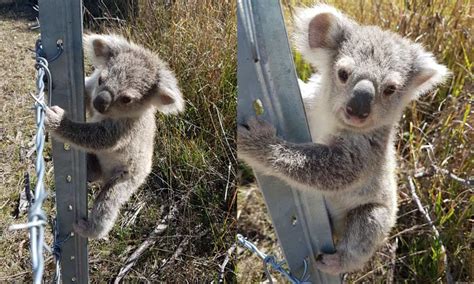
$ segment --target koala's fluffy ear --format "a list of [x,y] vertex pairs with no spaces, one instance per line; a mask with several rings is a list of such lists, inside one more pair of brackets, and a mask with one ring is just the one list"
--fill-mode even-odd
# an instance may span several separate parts
[[105,64],[108,60],[117,54],[121,51],[129,49],[133,47],[133,44],[129,43],[124,37],[117,35],[107,35],[89,34],[84,36],[83,40],[83,44],[85,52],[91,60],[94,66],[101,66]]
[[408,88],[414,92],[417,96],[428,92],[435,88],[438,85],[444,83],[446,79],[450,76],[450,72],[444,65],[437,63],[435,58],[431,52],[426,52],[420,44],[414,44],[414,55],[413,76],[411,80]]
[[184,110],[184,100],[182,96],[181,92],[178,86],[177,80],[172,72],[163,66],[159,71],[159,78],[157,83],[152,90],[152,99],[153,103],[159,111],[165,114],[176,114]]
[[294,39],[296,47],[307,60],[316,65],[320,62],[326,62],[326,58],[332,54],[336,50],[357,24],[334,8],[325,4],[320,4],[310,8],[299,8],[296,12],[294,20],[295,29],[294,34]]

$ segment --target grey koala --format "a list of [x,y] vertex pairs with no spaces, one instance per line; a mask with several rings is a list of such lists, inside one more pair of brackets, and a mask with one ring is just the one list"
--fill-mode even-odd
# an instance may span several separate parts
[[317,5],[312,8],[303,8],[296,11],[294,43],[306,60],[318,70],[307,84],[299,81],[313,143],[299,144],[287,142],[276,136],[276,132],[272,125],[256,118],[250,118],[246,125],[239,125],[237,142],[238,156],[262,174],[278,176],[289,184],[303,190],[318,190],[324,195],[333,229],[336,250],[336,254],[323,254],[317,257],[317,268],[327,273],[336,274],[361,269],[387,237],[396,220],[397,204],[396,158],[393,143],[396,127],[405,107],[420,95],[429,91],[445,80],[449,73],[446,67],[437,63],[433,55],[419,45],[397,35],[374,26],[361,26],[332,7],[325,5]]
[[68,119],[63,109],[57,106],[50,107],[46,112],[46,127],[56,139],[87,152],[87,175],[89,181],[98,183],[102,186],[95,200],[88,220],[80,220],[74,226],[74,230],[81,235],[90,238],[99,238],[106,237],[118,216],[119,209],[144,182],[151,170],[154,138],[156,129],[155,114],[157,110],[165,114],[174,114],[184,110],[184,102],[175,77],[166,64],[156,54],[117,35],[100,35],[92,34],[84,37],[84,49],[91,59],[95,69],[92,75],[85,80],[85,100],[89,117],[86,122],[78,122]]

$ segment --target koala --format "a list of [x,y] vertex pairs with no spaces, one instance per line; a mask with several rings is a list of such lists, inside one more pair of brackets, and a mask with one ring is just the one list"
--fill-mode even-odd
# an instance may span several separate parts
[[84,49],[94,66],[93,74],[85,80],[85,100],[88,117],[87,122],[79,122],[69,119],[63,109],[58,106],[52,106],[46,110],[45,126],[55,139],[69,144],[73,147],[87,152],[87,177],[89,182],[96,182],[101,186],[87,220],[79,220],[74,226],[74,230],[82,236],[94,239],[106,237],[118,216],[120,208],[143,183],[151,171],[154,139],[156,129],[155,118],[156,111],[166,114],[176,114],[184,110],[184,102],[176,78],[165,62],[152,52],[117,35],[102,35],[92,34],[84,37]]
[[422,46],[398,35],[375,26],[360,25],[332,7],[320,4],[310,8],[302,8],[297,11],[294,21],[295,25],[294,40],[296,48],[317,71],[307,83],[299,81],[310,131],[312,135],[312,142],[299,144],[289,142],[278,137],[274,127],[263,120],[253,117],[238,127],[237,143],[238,157],[263,174],[276,176],[299,190],[320,191],[325,199],[332,228],[336,252],[317,256],[316,268],[326,273],[337,274],[361,269],[383,243],[396,223],[397,204],[396,155],[394,145],[396,127],[404,109],[409,103],[444,81],[449,74],[448,69],[436,61],[432,53],[425,51]]

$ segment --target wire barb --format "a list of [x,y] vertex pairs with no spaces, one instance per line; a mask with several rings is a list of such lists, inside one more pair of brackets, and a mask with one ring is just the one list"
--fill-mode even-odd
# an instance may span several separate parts
[[284,276],[289,281],[294,284],[301,284],[308,283],[307,280],[309,276],[307,274],[308,268],[308,264],[306,259],[303,260],[304,266],[303,276],[302,274],[301,280],[293,275],[282,266],[285,264],[285,261],[278,262],[274,255],[268,255],[259,250],[256,245],[249,241],[244,237],[240,234],[237,234],[237,239],[239,244],[258,256],[263,262],[264,268],[268,281],[272,284],[272,280],[269,269],[268,271],[269,266]]

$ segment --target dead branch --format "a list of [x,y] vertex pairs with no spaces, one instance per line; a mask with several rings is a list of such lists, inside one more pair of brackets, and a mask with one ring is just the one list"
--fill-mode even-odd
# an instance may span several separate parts
[[182,253],[185,247],[187,247],[191,238],[188,236],[182,240],[173,254],[169,259],[163,261],[163,262],[159,269],[160,270],[166,266],[167,264],[171,263],[177,259]]
[[443,261],[445,268],[444,266],[446,276],[446,280],[448,284],[453,283],[453,280],[449,270],[447,255],[445,247],[440,237],[439,231],[438,230],[434,224],[431,218],[424,208],[416,192],[416,190],[414,182],[412,177],[408,175],[408,182],[410,190],[413,200],[416,204],[419,210],[428,222],[434,235],[434,237],[440,244],[443,257]]
[[430,225],[430,223],[426,223],[419,225],[415,225],[411,227],[398,232],[395,234],[389,237],[389,240],[391,240],[401,235],[406,234],[406,233],[415,231],[426,226]]
[[389,252],[390,254],[390,263],[389,265],[387,275],[388,273],[387,279],[387,283],[391,284],[395,283],[394,279],[396,263],[396,251],[398,247],[398,238],[396,238],[390,246]]
[[235,242],[227,251],[226,257],[225,258],[223,262],[220,266],[220,271],[218,281],[218,283],[224,283],[224,281],[225,269],[229,261],[231,256],[236,248],[237,244]]
[[436,174],[434,173],[439,173],[447,176],[452,179],[469,187],[470,187],[474,186],[474,179],[470,178],[471,179],[464,179],[456,175],[450,171],[443,168],[437,166],[433,164],[434,165],[431,165],[432,170],[423,171],[419,171],[412,176],[417,179],[420,178],[431,177]]
[[126,23],[126,20],[121,19],[117,17],[93,17],[93,20],[96,21],[115,21],[121,23]]
[[[445,169],[440,167],[435,164],[437,164],[433,150],[433,146],[431,145],[427,145],[423,147],[422,148],[422,149],[426,149],[428,157],[431,163],[431,168],[436,172],[446,175],[452,179],[465,185],[469,187],[470,187],[474,186],[474,179],[470,178],[466,180]],[[428,176],[433,173],[422,172],[421,173],[417,173],[413,176],[416,178],[427,176]]]
[[151,246],[157,241],[157,237],[164,233],[168,227],[169,223],[176,219],[176,217],[178,210],[176,206],[172,206],[169,211],[169,212],[157,225],[147,238],[127,259],[125,263],[125,266],[121,268],[117,276],[114,281],[114,284],[118,284],[123,278],[131,269],[136,263],[142,254]]
[[449,177],[454,180],[458,182],[462,183],[467,186],[474,186],[474,180],[472,179],[464,179],[445,169],[439,167],[433,164],[432,166],[435,170],[436,171],[448,176]]

